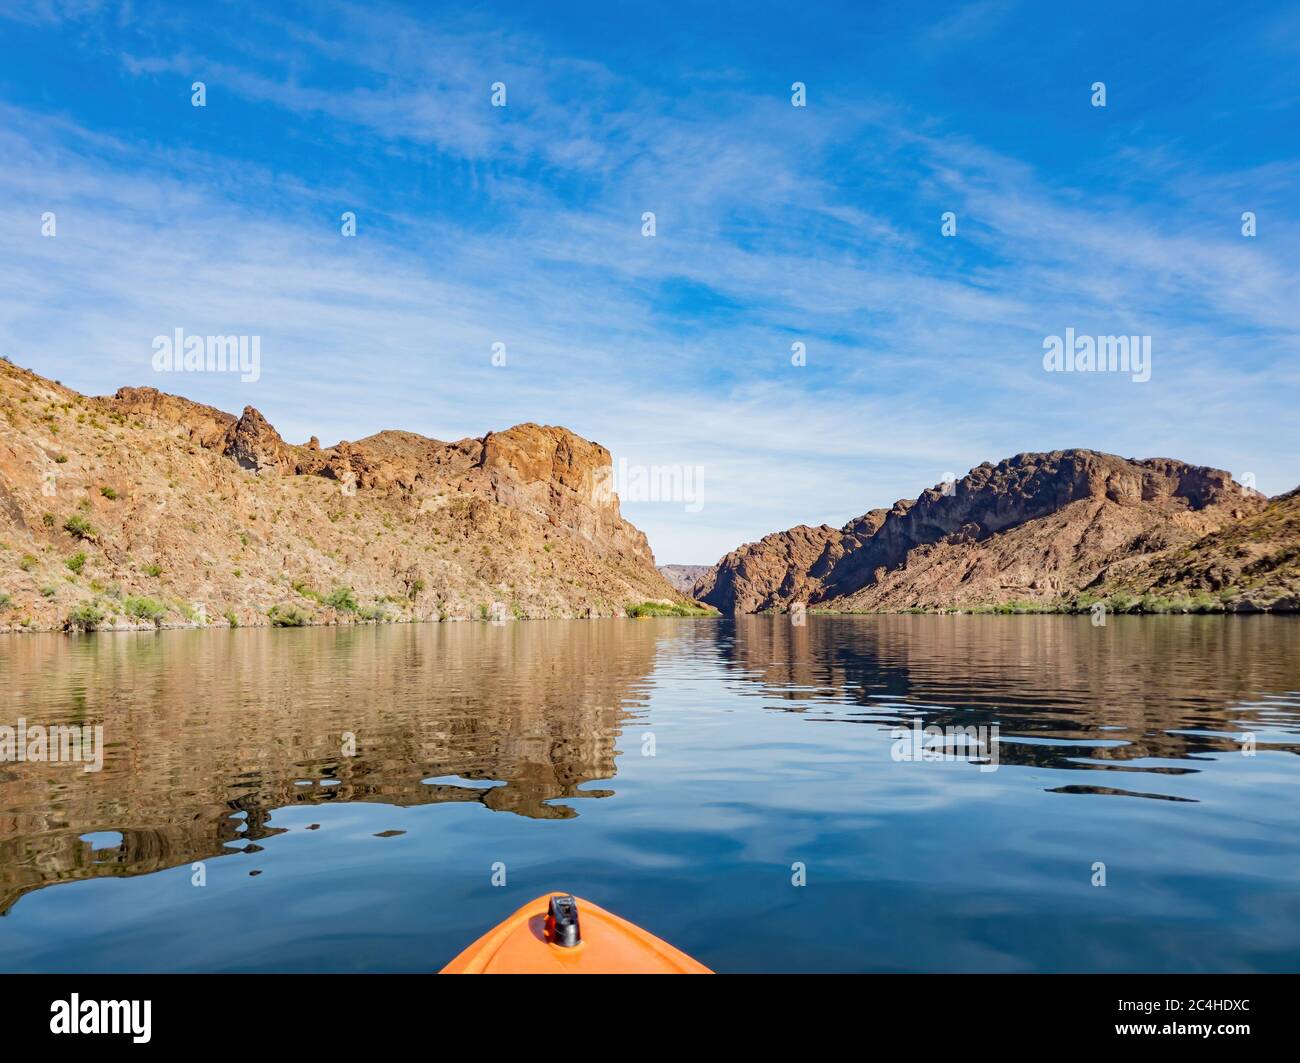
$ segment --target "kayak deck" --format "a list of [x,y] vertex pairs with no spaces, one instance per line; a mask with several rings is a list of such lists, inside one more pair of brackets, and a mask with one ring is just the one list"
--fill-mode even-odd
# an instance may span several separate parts
[[711,970],[648,932],[586,900],[561,893],[547,893],[525,905],[465,949],[440,972],[446,974],[710,974]]

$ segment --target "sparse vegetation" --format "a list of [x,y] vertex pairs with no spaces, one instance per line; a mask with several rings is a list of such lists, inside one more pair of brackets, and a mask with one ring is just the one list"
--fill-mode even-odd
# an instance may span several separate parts
[[353,590],[349,587],[338,587],[324,600],[324,604],[337,610],[355,613],[358,609],[358,604]]
[[[1039,602],[1016,600],[1010,600],[1005,602],[986,605],[979,605],[971,607],[968,611],[975,614],[995,614],[1008,615],[1048,613],[1061,611],[1060,606],[1049,602]],[[915,610],[920,613],[927,610]]]
[[319,604],[323,602],[322,596],[303,580],[296,580],[291,583],[293,590],[301,596],[306,598]]
[[142,574],[155,578],[161,575],[163,569],[158,564],[152,563],[148,563],[141,567]]
[[69,614],[65,622],[65,626],[73,630],[95,630],[104,620],[104,615],[102,611],[94,602],[86,601],[76,606]]
[[119,494],[115,489],[110,486],[105,485],[100,487],[100,494],[105,498],[111,501],[116,500],[121,496]]
[[308,622],[309,618],[302,610],[292,604],[277,604],[271,608],[267,615],[273,627],[298,627],[305,626]]
[[714,618],[720,615],[717,610],[704,606],[664,601],[648,601],[627,606],[625,610],[627,616],[633,618],[658,617]]
[[167,612],[166,606],[155,599],[147,596],[129,596],[123,604],[123,610],[127,615],[137,619],[150,621],[156,625],[160,624]]
[[66,567],[74,573],[80,574],[84,567],[87,559],[84,551],[80,551],[65,560]]
[[63,529],[79,540],[93,540],[96,535],[95,530],[85,517],[78,514],[73,514],[64,521]]

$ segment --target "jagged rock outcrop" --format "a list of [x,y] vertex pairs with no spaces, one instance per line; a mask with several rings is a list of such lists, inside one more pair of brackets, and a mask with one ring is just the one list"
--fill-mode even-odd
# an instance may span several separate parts
[[894,510],[873,510],[837,529],[825,524],[815,527],[801,525],[783,532],[772,533],[756,543],[747,544],[730,553],[699,577],[692,590],[696,598],[724,611],[748,613],[783,607],[794,601],[821,601],[825,596],[825,582],[847,555],[859,549],[880,527],[891,512],[904,513],[911,503],[905,500],[895,504]]
[[826,555],[843,555],[843,531],[827,525],[813,527],[801,525],[782,532],[772,533],[755,543],[747,544],[731,552],[699,579],[692,591],[697,598],[725,612],[750,613],[820,596],[820,582],[810,574]]
[[953,485],[926,490],[913,502],[870,513],[839,530],[794,528],[729,553],[695,588],[700,599],[724,610],[745,612],[785,607],[795,600],[831,609],[884,610],[961,607],[1019,600],[1047,603],[1122,578],[1140,582],[1137,572],[1154,558],[1187,546],[1227,524],[1247,518],[1265,506],[1262,497],[1235,484],[1228,473],[1168,459],[1130,460],[1083,449],[1019,455],[996,464],[983,463]]
[[562,428],[527,424],[452,444],[396,430],[323,449],[315,436],[302,446],[287,443],[258,409],[248,405],[239,417],[149,388],[123,388],[110,398],[88,398],[9,363],[0,363],[0,397],[8,417],[0,426],[0,528],[8,528],[0,628],[58,628],[85,604],[101,615],[98,626],[138,627],[160,614],[166,623],[190,623],[195,612],[210,622],[266,623],[273,605],[302,612],[309,622],[364,618],[425,619],[620,615],[628,605],[650,600],[685,601],[657,572],[645,535],[623,519],[608,480],[609,451]]
[[250,406],[246,406],[241,417],[229,427],[222,441],[222,453],[245,469],[259,474],[266,473],[285,475],[293,473],[296,465],[292,453],[276,431],[259,411]]
[[209,449],[223,445],[228,430],[235,425],[237,418],[230,414],[212,407],[163,392],[151,387],[122,387],[110,398],[102,400],[106,407],[123,415],[146,415],[164,424],[176,427],[184,437],[192,440]]

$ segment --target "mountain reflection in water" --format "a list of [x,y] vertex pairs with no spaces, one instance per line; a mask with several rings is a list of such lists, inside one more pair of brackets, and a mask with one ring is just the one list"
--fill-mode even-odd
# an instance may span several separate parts
[[[103,724],[106,760],[97,774],[69,764],[0,763],[0,968],[5,967],[6,936],[34,890],[82,878],[137,876],[217,859],[251,861],[274,848],[287,823],[310,828],[291,809],[361,803],[400,808],[455,803],[550,823],[544,849],[559,865],[585,869],[621,850],[641,878],[706,890],[711,860],[722,892],[735,889],[734,848],[816,821],[828,862],[845,882],[870,883],[873,839],[849,831],[879,809],[923,812],[937,803],[975,818],[989,801],[1031,828],[1086,797],[1086,809],[1138,809],[1158,798],[1174,817],[1267,814],[1278,851],[1266,869],[1295,868],[1296,841],[1274,828],[1296,822],[1296,754],[1300,748],[1300,623],[1281,617],[1114,617],[1101,629],[1078,617],[810,617],[805,627],[771,616],[715,621],[580,621],[13,637],[0,642],[0,724]],[[999,770],[986,776],[970,764],[906,765],[890,760],[891,731],[913,724],[999,727]],[[382,897],[390,850],[373,848],[366,883]],[[727,966],[720,925],[696,928],[699,941]],[[437,841],[452,864],[477,818]],[[366,845],[394,846],[400,838],[367,819]],[[1208,875],[1236,859],[1227,847],[1199,857]],[[741,950],[731,966],[764,969],[764,958]],[[829,953],[819,969],[854,967],[854,961]],[[704,835],[673,851],[673,831]],[[1133,831],[1160,829],[1130,810]],[[24,965],[42,966],[29,945]],[[861,968],[891,966],[863,956]],[[335,845],[323,830],[311,844]]]

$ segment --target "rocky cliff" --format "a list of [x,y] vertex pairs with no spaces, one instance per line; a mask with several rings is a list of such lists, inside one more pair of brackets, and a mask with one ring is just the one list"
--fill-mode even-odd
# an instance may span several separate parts
[[[795,601],[830,610],[883,611],[985,607],[1014,602],[1044,607],[1065,606],[1084,595],[1117,592],[1148,594],[1198,585],[1196,579],[1179,580],[1175,574],[1199,556],[1208,569],[1222,550],[1210,536],[1225,529],[1251,527],[1271,505],[1261,496],[1236,484],[1227,472],[1167,459],[1126,459],[1085,449],[1019,455],[996,464],[984,463],[953,484],[924,491],[916,500],[899,502],[890,510],[875,510],[841,528],[799,526],[728,553],[695,587],[696,597],[723,610],[745,612],[784,607]],[[1216,604],[1231,606],[1249,599],[1264,607],[1287,600],[1288,586],[1277,576],[1253,583],[1218,581]],[[1270,526],[1278,538],[1270,558],[1285,557],[1298,543],[1281,516]]]
[[626,606],[648,600],[685,601],[658,573],[645,536],[620,516],[618,498],[604,489],[608,450],[561,428],[529,424],[450,443],[396,430],[323,449],[315,436],[302,446],[286,442],[259,410],[247,406],[239,417],[150,388],[123,388],[110,398],[89,398],[6,362],[0,362],[0,629],[36,630],[70,626],[135,627],[162,624],[250,624],[390,620],[622,615]]

